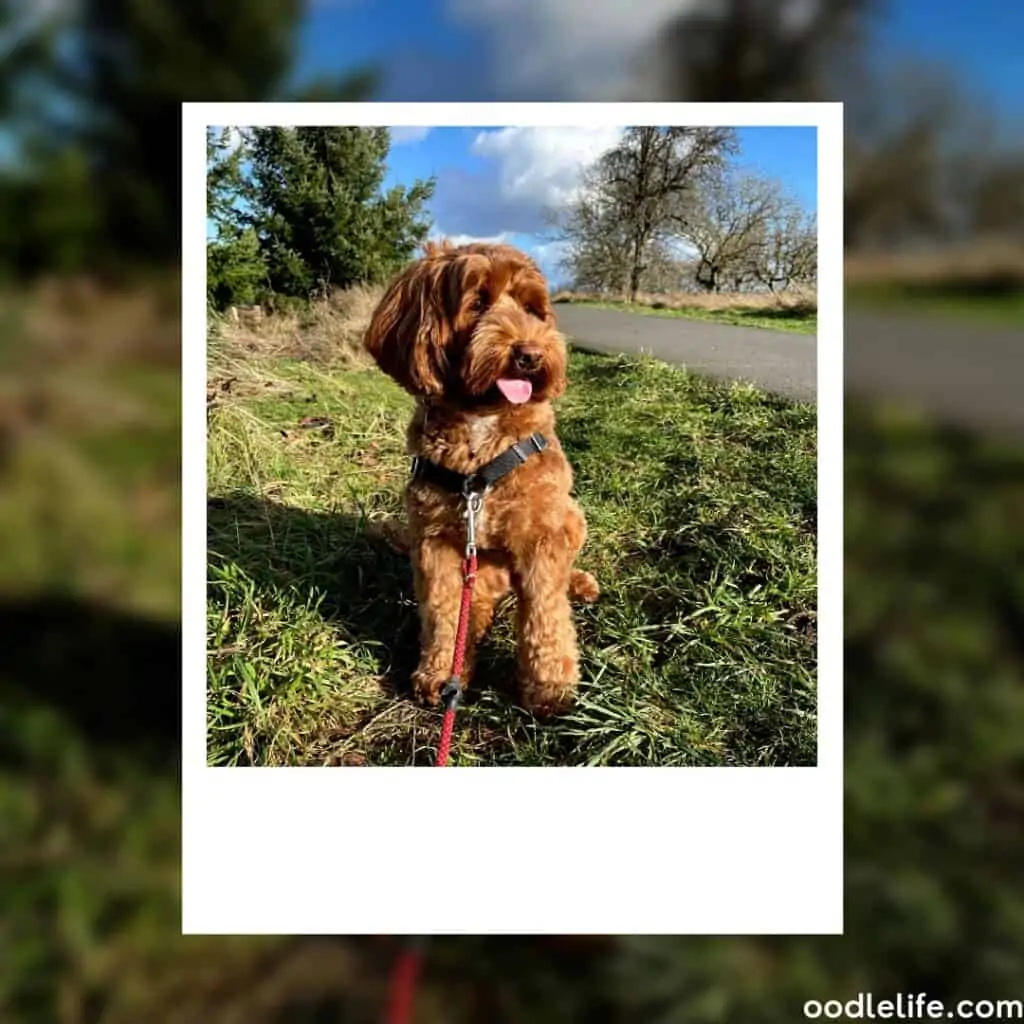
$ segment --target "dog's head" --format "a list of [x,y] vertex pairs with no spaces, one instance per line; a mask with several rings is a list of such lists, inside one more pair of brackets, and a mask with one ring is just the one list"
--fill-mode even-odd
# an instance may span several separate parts
[[415,396],[438,397],[470,409],[548,401],[564,391],[567,355],[564,340],[557,330],[545,280],[534,261],[510,246],[477,244],[455,247],[446,242],[428,245],[424,256],[391,283],[374,313],[365,338],[366,347],[382,369]]

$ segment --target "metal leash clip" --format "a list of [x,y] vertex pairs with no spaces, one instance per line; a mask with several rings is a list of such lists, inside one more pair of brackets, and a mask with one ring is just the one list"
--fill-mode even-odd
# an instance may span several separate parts
[[466,507],[464,515],[467,521],[467,532],[466,555],[471,556],[476,555],[477,551],[476,540],[477,523],[481,513],[483,494],[475,491],[466,494]]

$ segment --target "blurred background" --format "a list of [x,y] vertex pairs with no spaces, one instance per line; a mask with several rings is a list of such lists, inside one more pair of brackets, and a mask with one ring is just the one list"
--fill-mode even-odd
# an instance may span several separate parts
[[5,639],[0,656],[0,811],[4,881],[0,918],[0,1019],[48,1022],[378,1021],[397,939],[183,938],[178,934],[179,545],[179,104],[184,100],[353,99],[547,99],[844,100],[847,104],[846,694],[847,848],[846,936],[837,939],[441,938],[429,943],[417,1021],[794,1020],[805,1000],[924,990],[937,998],[1020,997],[1024,952],[1024,478],[1021,325],[1024,321],[1024,156],[1019,48],[1024,8],[995,0],[966,5],[920,0],[653,0],[642,6],[590,0],[313,0],[1,0],[0,5],[0,367],[0,613]]

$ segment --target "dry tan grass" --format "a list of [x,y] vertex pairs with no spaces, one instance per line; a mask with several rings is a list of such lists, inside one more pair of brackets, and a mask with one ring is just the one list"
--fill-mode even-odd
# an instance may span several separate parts
[[995,240],[926,250],[902,252],[881,251],[846,254],[845,275],[847,283],[852,285],[970,283],[976,281],[1003,279],[1024,281],[1024,247],[1006,241]]
[[89,277],[46,280],[29,290],[0,293],[0,310],[8,337],[19,341],[11,350],[27,368],[41,369],[46,364],[115,364],[127,361],[161,365],[178,364],[180,346],[179,289],[177,279],[167,278],[128,290],[107,288]]
[[[638,293],[636,303],[654,308],[683,309],[696,309],[709,311],[726,310],[798,310],[816,307],[816,292],[812,289],[793,288],[781,293],[744,293],[732,292],[710,293]],[[624,302],[626,296],[611,294],[602,295],[580,291],[562,290],[553,295],[553,302],[591,301]]]
[[217,316],[215,323],[222,353],[228,357],[251,359],[291,358],[326,365],[349,365],[363,361],[362,337],[374,308],[382,293],[381,287],[361,285],[335,292],[328,300],[313,303],[300,311],[277,312],[256,317],[241,314],[237,319],[230,316]]
[[178,565],[180,394],[180,327],[177,279],[168,276],[130,289],[117,290],[88,279],[53,281],[0,294],[0,313],[5,329],[5,363],[0,380],[0,449],[3,455],[3,485],[0,489],[0,534],[8,539],[0,575],[0,592],[24,593],[54,590],[108,606],[163,618],[178,614]]

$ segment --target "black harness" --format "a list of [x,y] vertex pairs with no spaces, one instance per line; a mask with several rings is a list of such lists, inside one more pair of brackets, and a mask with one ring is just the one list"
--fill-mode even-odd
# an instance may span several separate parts
[[412,479],[433,484],[453,493],[465,496],[483,493],[501,479],[526,461],[531,455],[542,452],[549,444],[542,434],[534,433],[525,440],[514,443],[502,453],[470,475],[459,473],[416,455],[412,461]]

